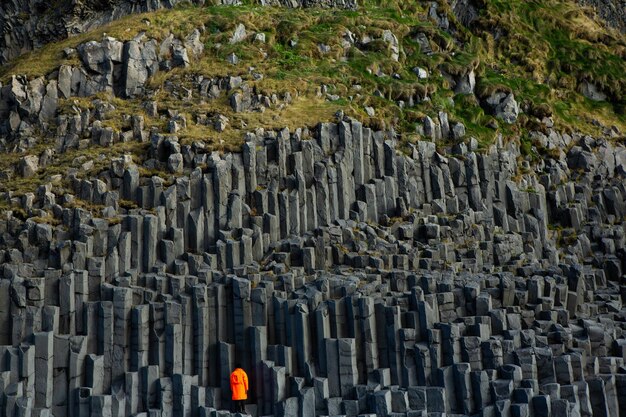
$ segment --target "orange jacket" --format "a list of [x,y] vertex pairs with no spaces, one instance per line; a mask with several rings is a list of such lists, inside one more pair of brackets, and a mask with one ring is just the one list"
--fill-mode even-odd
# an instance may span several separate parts
[[232,393],[232,400],[247,400],[248,382],[248,377],[245,371],[240,368],[237,368],[231,373],[230,378],[230,385]]

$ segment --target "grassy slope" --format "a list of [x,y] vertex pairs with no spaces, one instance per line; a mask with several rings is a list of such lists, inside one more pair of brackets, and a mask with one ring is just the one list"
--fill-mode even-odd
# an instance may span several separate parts
[[[568,1],[484,0],[480,18],[469,29],[457,24],[452,13],[447,11],[455,36],[440,30],[427,17],[427,4],[415,1],[366,1],[359,11],[266,9],[249,5],[238,7],[183,7],[142,15],[129,16],[90,33],[77,36],[22,57],[0,71],[0,79],[6,80],[11,74],[46,75],[63,63],[76,64],[63,58],[63,49],[91,39],[100,39],[104,33],[122,40],[130,39],[143,29],[148,36],[163,40],[170,32],[181,38],[197,27],[204,26],[205,56],[187,68],[159,74],[149,82],[162,109],[176,109],[187,115],[188,128],[178,134],[182,141],[203,140],[214,149],[237,150],[244,131],[258,127],[273,128],[311,126],[319,121],[330,120],[339,109],[376,127],[393,126],[409,140],[415,139],[415,125],[424,117],[446,109],[451,119],[464,122],[470,135],[477,137],[483,146],[488,146],[499,131],[508,137],[519,137],[525,128],[538,126],[533,117],[552,114],[559,128],[599,134],[601,129],[593,121],[625,131],[626,42],[623,36],[605,29],[585,10]],[[184,102],[166,92],[163,87],[169,80],[185,86],[190,76],[199,74],[209,76],[241,75],[263,92],[280,94],[289,91],[296,100],[283,110],[271,109],[264,113],[232,114],[225,98],[206,103],[198,101]],[[461,73],[473,67],[477,73],[479,97],[497,90],[512,90],[527,112],[517,125],[494,129],[485,126],[493,119],[478,104],[473,96],[453,96],[444,78],[435,75],[419,81],[411,69],[417,66],[427,68],[431,74],[438,74],[439,67],[450,73]],[[353,47],[346,51],[341,45],[343,34],[349,29],[358,40],[365,36],[379,38],[387,28],[401,40],[400,62],[392,62],[388,45],[379,40],[372,41],[363,51]],[[611,103],[597,103],[586,99],[576,92],[579,81],[592,80],[610,93]],[[230,120],[229,128],[223,134],[194,124],[196,114],[226,114]],[[117,109],[105,123],[121,130],[120,115],[136,113],[141,106],[138,100],[111,99]],[[244,42],[230,46],[228,40],[238,23],[243,23],[249,33],[264,32],[268,41],[264,44],[254,43],[251,36]],[[395,103],[417,92],[429,92],[431,100],[410,109],[400,109]],[[427,56],[421,53],[414,36],[419,31],[428,35],[434,54]],[[315,95],[322,84],[329,85],[329,92],[343,97],[339,101],[329,102]],[[70,99],[62,107],[91,106],[90,99]],[[241,60],[238,66],[227,65],[226,56],[235,52]],[[249,66],[264,75],[263,80],[253,81],[248,71]],[[164,126],[166,120],[146,118],[148,126]],[[331,52],[323,55],[317,46],[322,43],[330,46]],[[370,118],[364,111],[365,106],[375,107],[376,115]],[[16,158],[8,158],[0,164],[0,170],[7,168]],[[120,154],[120,149],[96,151]],[[39,180],[44,181],[50,173],[41,173]],[[288,46],[291,39],[297,39],[296,47]],[[380,77],[372,74],[380,71],[388,75]],[[391,77],[396,72],[401,79]]]

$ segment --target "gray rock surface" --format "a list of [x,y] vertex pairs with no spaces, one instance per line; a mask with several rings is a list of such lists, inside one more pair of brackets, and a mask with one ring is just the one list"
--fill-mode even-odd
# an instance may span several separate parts
[[607,98],[606,94],[601,91],[598,86],[593,83],[588,82],[584,81],[579,87],[580,92],[586,97],[594,101],[605,101]]
[[519,107],[512,93],[497,92],[486,99],[486,103],[492,110],[495,116],[500,119],[509,124],[513,124],[516,121],[520,111]]
[[[486,150],[444,111],[420,123],[422,140],[406,142],[393,131],[375,130],[340,114],[335,121],[307,128],[270,130],[249,128],[241,152],[210,152],[205,144],[173,136],[193,120],[178,111],[163,109],[149,96],[143,106],[152,117],[162,116],[166,131],[149,125],[140,114],[124,115],[121,132],[104,123],[116,106],[96,97],[89,108],[69,114],[58,111],[59,99],[111,92],[120,97],[142,96],[149,76],[190,62],[203,52],[195,30],[187,36],[156,40],[139,37],[124,43],[111,38],[84,43],[76,50],[82,65],[61,68],[53,79],[13,77],[0,90],[3,143],[22,143],[25,125],[38,129],[54,122],[50,147],[21,158],[15,173],[27,178],[35,175],[68,150],[135,141],[146,147],[143,167],[127,155],[111,159],[80,155],[67,173],[67,187],[59,188],[53,180],[21,195],[2,191],[0,225],[0,416],[230,416],[229,372],[240,361],[251,379],[247,413],[256,416],[324,416],[555,415],[620,415],[626,403],[624,300],[626,261],[626,148],[616,140],[559,132],[551,126],[528,134],[547,154],[531,167],[515,141],[498,140]],[[291,95],[265,95],[243,78],[197,76],[188,94],[207,102],[223,96],[235,112],[261,111],[290,103]],[[485,104],[506,123],[514,123],[520,111],[512,93],[495,93]],[[216,135],[231,122],[218,113],[192,116]],[[340,1],[284,4],[289,6],[350,5]],[[435,3],[429,9],[441,26],[447,24]],[[463,93],[474,93],[469,72]],[[79,173],[99,163],[98,174]],[[442,146],[442,138],[455,140],[452,149]],[[385,35],[394,54],[394,35]]]
[[235,29],[232,36],[229,41],[232,45],[233,44],[241,42],[246,39],[247,35],[246,29],[244,25],[243,24],[239,24]]
[[27,178],[31,177],[36,174],[39,168],[39,158],[33,155],[29,155],[21,158],[19,165],[20,176]]
[[[189,159],[175,137],[152,134],[150,154],[180,177],[171,185],[157,177],[143,178],[127,156],[111,162],[108,181],[73,179],[73,193],[90,202],[106,201],[119,223],[96,218],[79,208],[58,209],[58,225],[24,221],[9,212],[0,221],[0,347],[6,360],[0,364],[4,414],[16,410],[63,415],[102,414],[135,415],[148,412],[229,415],[228,372],[240,360],[251,378],[249,412],[258,415],[335,415],[343,412],[376,415],[439,413],[474,415],[490,408],[506,415],[586,410],[587,415],[614,415],[622,404],[624,341],[620,280],[624,279],[625,244],[622,148],[588,137],[576,137],[562,170],[580,173],[576,182],[552,179],[550,166],[515,183],[519,150],[514,143],[479,154],[463,143],[452,156],[438,154],[433,142],[416,142],[409,154],[395,152],[396,141],[347,118],[341,122],[321,124],[304,140],[300,130],[248,133],[243,154],[215,154]],[[55,199],[52,191],[19,197],[3,196],[33,214]],[[614,164],[598,164],[597,153],[613,157]],[[348,177],[343,169],[355,169],[361,174]]]

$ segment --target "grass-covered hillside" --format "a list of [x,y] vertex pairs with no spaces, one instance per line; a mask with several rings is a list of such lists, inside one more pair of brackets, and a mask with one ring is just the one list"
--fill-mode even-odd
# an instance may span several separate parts
[[[252,5],[203,7],[181,4],[176,9],[126,17],[97,30],[56,43],[19,58],[0,69],[0,79],[5,85],[13,74],[54,77],[59,65],[80,65],[78,54],[67,51],[89,40],[100,40],[106,35],[123,41],[135,38],[140,31],[160,42],[171,34],[182,40],[198,27],[204,50],[201,56],[189,60],[189,65],[159,72],[148,80],[145,94],[131,98],[114,97],[110,92],[91,97],[60,99],[59,114],[70,114],[79,108],[94,110],[94,99],[112,103],[102,125],[118,130],[124,129],[129,115],[144,114],[146,128],[166,129],[173,113],[185,121],[176,133],[182,144],[201,140],[210,149],[239,150],[245,132],[261,127],[268,129],[311,127],[320,122],[334,119],[339,110],[375,128],[392,129],[408,142],[424,138],[424,118],[446,112],[451,123],[460,122],[465,126],[465,138],[474,137],[482,148],[488,147],[500,133],[505,139],[527,141],[527,132],[554,126],[558,131],[622,137],[626,129],[626,38],[597,19],[593,11],[570,1],[477,0],[464,9],[458,5],[454,10],[448,2],[388,1],[365,0],[357,11],[325,9],[287,9]],[[276,97],[276,101],[259,111],[235,112],[228,94],[209,101],[189,92],[195,90],[199,77],[224,77],[241,76],[244,82],[264,97]],[[488,102],[498,92],[513,93],[519,106],[519,117],[511,124],[497,118]],[[107,156],[142,151],[140,143],[93,149],[106,165]],[[225,118],[222,128],[213,130],[199,120]],[[159,114],[145,113],[145,100],[158,102]],[[62,157],[63,161],[73,161],[87,151],[75,150]],[[2,171],[15,163],[22,154],[0,161]],[[39,152],[49,146],[43,134],[34,151]],[[447,137],[437,143],[441,150],[452,143]],[[471,84],[471,91],[458,87],[463,79]]]

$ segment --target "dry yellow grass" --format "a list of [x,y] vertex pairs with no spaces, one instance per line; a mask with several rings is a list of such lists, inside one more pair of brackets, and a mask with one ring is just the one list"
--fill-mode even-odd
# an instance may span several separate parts
[[[83,157],[84,161],[93,160],[93,167],[88,171],[79,170],[78,175],[87,177],[96,175],[104,169],[109,167],[112,159],[127,154],[132,154],[139,158],[145,155],[148,144],[137,142],[117,143],[110,147],[104,147],[93,145],[86,149],[72,149],[56,156],[55,162],[44,169],[40,169],[35,175],[29,178],[23,178],[16,174],[10,183],[0,183],[0,192],[11,190],[17,196],[30,192],[35,192],[39,186],[50,182],[56,176],[61,176],[61,183],[55,184],[60,189],[67,187],[68,171],[71,167],[78,168],[74,163],[76,158]],[[25,155],[40,155],[46,148],[54,148],[53,144],[41,138],[39,143],[34,147],[23,153],[11,153],[0,159],[0,171],[8,171],[17,166],[19,160]]]
[[229,124],[224,132],[217,132],[210,126],[196,124],[192,117],[187,117],[187,128],[177,133],[182,144],[189,144],[195,141],[200,141],[204,143],[208,150],[233,151],[240,151],[245,133],[260,128],[268,130],[279,130],[286,127],[293,131],[298,128],[313,127],[319,123],[329,121],[334,119],[336,111],[344,108],[318,98],[312,97],[298,97],[290,104],[281,109],[275,108],[269,108],[262,112],[233,113],[229,106],[222,101],[210,105],[200,106],[198,112],[212,114],[226,114],[229,119]]

